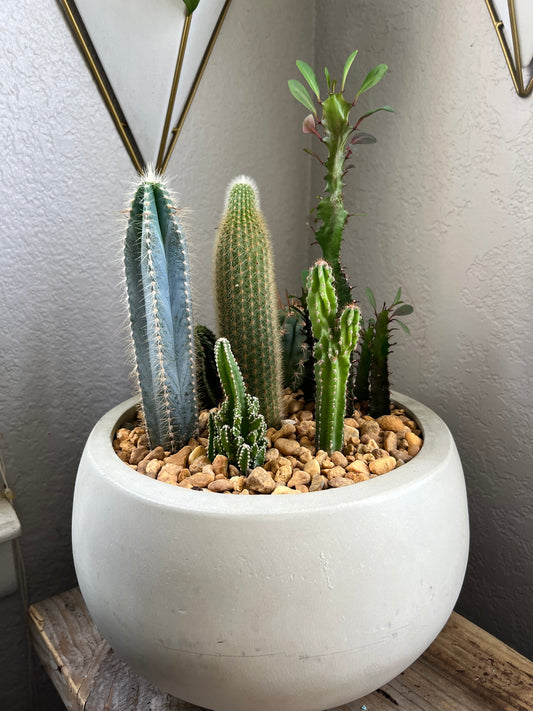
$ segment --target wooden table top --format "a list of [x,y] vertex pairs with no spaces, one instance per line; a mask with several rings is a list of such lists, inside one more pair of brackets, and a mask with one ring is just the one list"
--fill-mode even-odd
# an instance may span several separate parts
[[[533,711],[533,663],[494,637],[454,612],[444,629],[432,645],[414,664],[388,684],[365,697],[327,711],[470,711]],[[78,587],[29,607],[29,619],[34,648],[69,711],[147,711],[205,711],[199,707],[163,693],[133,672],[113,651],[94,627]]]

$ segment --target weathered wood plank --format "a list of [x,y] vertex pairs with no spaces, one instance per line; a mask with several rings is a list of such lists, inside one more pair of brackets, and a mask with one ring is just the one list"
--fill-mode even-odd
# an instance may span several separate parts
[[[368,711],[533,711],[533,663],[469,621],[454,613],[437,639],[417,662],[391,682],[368,696],[328,711],[360,711],[365,705]],[[31,606],[29,610],[30,626],[35,649],[69,711],[142,711],[206,711],[196,706],[165,694],[131,671],[101,637],[91,620],[80,592],[77,588]]]

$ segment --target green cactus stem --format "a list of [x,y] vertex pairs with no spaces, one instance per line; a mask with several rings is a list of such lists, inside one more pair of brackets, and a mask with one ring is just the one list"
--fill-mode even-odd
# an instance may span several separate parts
[[282,368],[280,338],[277,313],[277,296],[270,236],[260,209],[258,192],[255,183],[249,178],[241,176],[230,183],[227,193],[225,209],[217,236],[215,251],[215,290],[220,336],[229,339],[242,372],[248,390],[259,399],[261,411],[269,426],[278,427],[280,423],[281,407]]
[[232,352],[229,340],[221,338],[215,343],[215,356],[217,369],[226,399],[217,413],[211,413],[209,421],[208,456],[212,462],[217,454],[224,454],[230,462],[244,472],[263,463],[267,445],[265,420],[259,411],[259,402],[257,398],[247,394],[242,374]]
[[371,360],[372,358],[371,347],[373,336],[373,321],[361,332],[359,359],[357,365],[354,389],[354,396],[358,403],[368,402],[370,395],[370,388],[369,383]]
[[319,225],[315,232],[316,239],[322,250],[323,258],[332,265],[340,310],[352,300],[351,291],[346,274],[341,265],[340,254],[343,234],[349,215],[344,206],[343,192],[345,175],[352,166],[345,163],[351,157],[354,145],[377,142],[374,137],[357,129],[364,119],[378,111],[393,111],[389,106],[380,107],[364,114],[352,125],[350,121],[350,113],[361,95],[379,82],[387,70],[387,65],[380,64],[369,72],[352,102],[344,98],[345,83],[350,68],[357,54],[355,50],[345,63],[340,91],[336,91],[337,80],[331,80],[327,68],[325,71],[328,89],[327,99],[322,100],[317,79],[313,70],[309,65],[299,59],[296,64],[315,96],[322,113],[320,119],[315,104],[304,85],[296,80],[289,80],[289,88],[293,96],[311,112],[303,122],[303,132],[313,134],[326,146],[328,154],[325,162],[313,151],[306,150],[316,158],[326,170],[325,181],[325,195],[320,197],[316,210],[316,221]]
[[344,444],[344,422],[347,382],[350,370],[351,355],[357,344],[360,320],[360,311],[353,303],[346,305],[337,318],[338,302],[334,284],[333,269],[323,260],[318,260],[309,273],[307,284],[307,303],[314,337],[316,341],[314,348],[315,364],[316,395],[315,408],[316,431],[315,440],[319,448],[330,453],[337,450],[341,451]]
[[370,386],[369,415],[374,418],[390,414],[391,404],[388,361],[391,349],[396,343],[391,343],[391,336],[396,329],[392,323],[396,323],[408,334],[410,329],[398,318],[413,313],[413,307],[401,301],[401,287],[392,303],[388,308],[384,303],[381,310],[377,312],[375,297],[371,290],[367,288],[367,297],[374,310],[374,319],[372,325],[372,337],[370,343],[371,359],[369,380]]
[[170,451],[176,451],[188,441],[196,429],[198,416],[189,267],[186,241],[170,195],[160,176],[149,171],[140,180],[131,205],[124,247],[124,263],[130,324],[133,343],[134,371],[139,386],[142,411],[151,448],[159,445]]
[[306,365],[309,358],[309,350],[305,330],[305,319],[300,309],[292,304],[280,308],[278,314],[281,331],[281,338],[283,373],[283,388],[288,387],[294,392],[303,385],[306,375]]
[[203,409],[210,409],[217,406],[221,401],[223,397],[223,393],[217,371],[215,359],[214,348],[216,340],[216,336],[207,326],[201,325],[197,325],[194,330],[194,334],[196,358],[196,373],[198,390],[199,406]]

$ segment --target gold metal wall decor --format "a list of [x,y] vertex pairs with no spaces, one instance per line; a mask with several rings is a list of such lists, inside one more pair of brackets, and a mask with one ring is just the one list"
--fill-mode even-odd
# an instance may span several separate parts
[[504,31],[505,26],[495,7],[493,0],[485,0],[489,12],[494,26],[511,75],[516,92],[521,97],[527,97],[533,92],[533,76],[525,86],[524,79],[522,57],[520,42],[520,35],[518,25],[518,19],[515,4],[515,0],[507,0],[510,28],[510,36],[512,43],[512,52],[505,36]]
[[[231,0],[225,0],[200,62],[176,124],[172,129],[170,128],[191,25],[195,8],[199,3],[195,0],[182,0],[187,8],[187,12],[182,30],[174,73],[155,168],[161,172],[165,171],[189,111],[231,3]],[[89,67],[125,147],[137,171],[141,172],[146,168],[147,164],[137,143],[99,56],[91,39],[86,26],[74,0],[58,0],[81,51]],[[169,141],[169,131],[172,135]]]

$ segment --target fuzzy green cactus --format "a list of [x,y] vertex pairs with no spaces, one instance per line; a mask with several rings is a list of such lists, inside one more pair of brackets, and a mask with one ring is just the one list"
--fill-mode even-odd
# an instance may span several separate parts
[[358,361],[354,386],[354,399],[361,403],[368,402],[370,394],[370,387],[369,382],[371,361],[372,359],[371,348],[373,336],[373,326],[371,322],[361,333],[359,359]]
[[208,455],[212,462],[218,453],[227,456],[230,463],[236,465],[243,473],[263,463],[267,445],[265,420],[259,411],[259,403],[257,398],[247,394],[241,372],[232,352],[229,340],[221,338],[215,343],[215,356],[218,373],[226,398],[218,412],[210,414],[209,423]]
[[296,64],[314,94],[322,111],[322,117],[319,118],[317,109],[306,88],[298,80],[289,80],[289,88],[294,97],[311,112],[303,122],[303,132],[314,134],[327,149],[328,155],[324,162],[317,154],[309,150],[306,151],[314,156],[326,170],[325,181],[325,195],[320,197],[316,210],[316,221],[320,223],[315,235],[325,260],[332,265],[340,310],[352,300],[351,289],[340,261],[340,254],[343,232],[349,216],[344,206],[343,193],[345,175],[351,166],[345,164],[352,154],[354,145],[377,142],[374,136],[357,130],[364,119],[378,111],[393,111],[389,106],[384,106],[365,113],[352,125],[350,121],[350,113],[361,95],[379,82],[387,70],[387,65],[381,64],[372,69],[363,82],[353,101],[347,101],[344,97],[345,83],[350,68],[357,54],[355,50],[345,63],[340,91],[336,91],[336,80],[331,80],[327,68],[325,72],[328,89],[328,97],[322,101],[317,79],[312,68],[303,61],[298,60]]
[[369,339],[370,363],[369,381],[370,389],[369,413],[374,419],[382,415],[390,414],[391,406],[389,377],[388,360],[391,348],[395,344],[391,342],[391,336],[394,329],[393,322],[397,323],[408,334],[410,329],[397,317],[408,315],[413,312],[413,307],[401,301],[401,287],[392,303],[388,308],[384,303],[382,309],[378,312],[374,295],[371,290],[367,288],[367,297],[374,310],[374,317],[369,324],[371,335]]
[[309,273],[307,284],[307,303],[314,337],[316,341],[314,349],[316,389],[315,411],[316,433],[315,439],[319,448],[330,453],[342,449],[344,442],[344,418],[346,403],[346,391],[351,361],[351,355],[357,344],[360,320],[360,311],[353,303],[346,305],[337,318],[338,302],[334,284],[333,269],[323,260],[318,260]]
[[221,388],[216,366],[214,351],[216,336],[207,326],[201,325],[197,325],[194,330],[194,334],[196,358],[196,374],[197,378],[199,406],[204,409],[209,409],[218,405],[224,396]]
[[251,179],[241,176],[230,183],[227,193],[225,209],[217,236],[215,252],[215,288],[220,336],[229,339],[242,372],[248,390],[259,399],[261,411],[269,426],[279,426],[281,414],[281,392],[282,374],[280,336],[277,320],[277,297],[272,252],[269,234],[260,209],[257,187]]
[[186,242],[170,195],[160,176],[148,171],[140,180],[131,205],[124,247],[124,263],[128,305],[134,356],[134,372],[138,380],[143,414],[150,446],[161,446],[174,452],[188,442],[196,429],[198,416],[189,267]]

